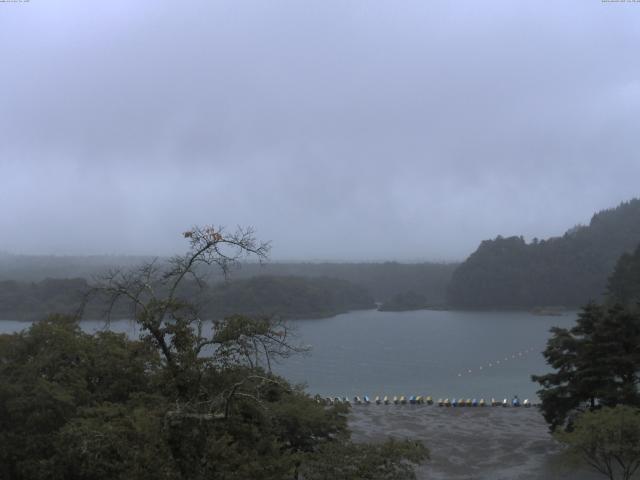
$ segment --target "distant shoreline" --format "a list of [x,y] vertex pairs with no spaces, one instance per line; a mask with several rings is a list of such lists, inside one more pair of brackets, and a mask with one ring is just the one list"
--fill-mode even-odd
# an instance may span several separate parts
[[[566,307],[559,311],[552,310],[550,311],[545,310],[539,311],[535,309],[525,308],[459,308],[441,305],[443,306],[429,306],[422,308],[390,309],[378,308],[346,310],[326,312],[317,312],[309,314],[305,313],[300,315],[292,314],[280,315],[274,314],[274,316],[290,321],[319,320],[333,318],[337,316],[354,312],[366,312],[397,313],[427,311],[450,311],[467,312],[471,313],[476,312],[488,313],[492,312],[501,313],[509,312],[520,313],[529,313],[533,316],[543,316],[560,317],[572,314],[579,311],[579,307],[572,308]],[[36,319],[22,318],[13,318],[0,318],[0,322],[17,322],[26,324],[41,321],[46,317]],[[79,322],[102,320],[93,318],[82,318]],[[267,313],[261,312],[254,312],[246,315],[268,315]],[[129,318],[115,318],[110,321],[121,321],[130,320]],[[205,321],[210,321],[213,319],[205,319]]]

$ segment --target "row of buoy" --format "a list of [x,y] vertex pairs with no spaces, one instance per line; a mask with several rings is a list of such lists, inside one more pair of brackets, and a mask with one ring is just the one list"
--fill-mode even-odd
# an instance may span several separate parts
[[481,372],[485,369],[500,366],[501,362],[506,362],[510,359],[518,359],[523,357],[530,353],[534,352],[535,349],[532,347],[504,357],[504,359],[499,359],[492,361],[487,362],[486,364],[480,365],[475,370],[471,368],[460,371],[457,375],[459,377],[466,375],[470,375],[476,372]]
[[[378,396],[372,401],[369,396],[365,395],[362,397],[354,396],[352,401],[348,396],[340,397],[324,397],[316,396],[316,401],[324,405],[348,404],[361,405],[368,405],[372,403],[379,405],[383,404],[388,405],[422,404],[433,405],[435,400],[430,396],[395,396],[391,397],[387,396],[382,397]],[[510,402],[506,397],[501,401],[492,398],[490,402],[486,402],[484,398],[478,400],[474,398],[460,399],[439,398],[435,403],[441,407],[484,407],[489,405],[495,407],[499,406],[506,407],[530,407],[533,405],[527,398],[521,403],[516,395]]]

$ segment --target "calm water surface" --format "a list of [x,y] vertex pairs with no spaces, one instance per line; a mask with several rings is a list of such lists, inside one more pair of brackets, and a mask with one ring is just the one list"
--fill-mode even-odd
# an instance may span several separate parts
[[541,353],[545,346],[551,326],[571,327],[575,322],[576,312],[556,317],[537,316],[526,312],[473,312],[424,310],[409,312],[360,311],[320,320],[302,320],[293,322],[302,343],[310,344],[312,348],[310,356],[290,359],[278,368],[279,372],[294,382],[307,382],[309,392],[325,395],[408,395],[429,394],[435,397],[518,397],[534,399],[538,385],[530,381],[530,375],[550,371]]
[[[530,381],[530,374],[549,371],[542,354],[552,326],[570,327],[575,323],[576,313],[555,317],[538,316],[524,312],[473,312],[424,310],[409,312],[356,311],[326,319],[292,321],[299,343],[312,346],[309,355],[290,358],[274,369],[295,383],[306,383],[309,392],[323,395],[431,395],[435,397],[469,397],[500,398],[513,396],[534,399],[537,385]],[[136,337],[138,332],[129,321],[112,322],[111,329]],[[0,321],[0,332],[13,332],[25,328],[30,324],[22,322]],[[102,321],[83,322],[83,329],[92,332],[105,327]]]

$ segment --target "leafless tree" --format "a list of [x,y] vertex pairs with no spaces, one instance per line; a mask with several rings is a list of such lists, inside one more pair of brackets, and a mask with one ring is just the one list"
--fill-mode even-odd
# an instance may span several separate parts
[[[195,284],[200,291],[206,287],[205,277],[212,266],[221,270],[226,277],[242,258],[252,257],[263,263],[267,258],[270,244],[257,241],[251,228],[238,228],[232,233],[226,233],[222,227],[196,226],[182,234],[189,243],[187,254],[174,256],[165,263],[151,261],[131,270],[114,270],[99,278],[92,291],[92,295],[99,295],[106,299],[108,319],[116,305],[126,305],[141,331],[142,338],[159,350],[162,359],[170,373],[183,406],[189,404],[201,394],[200,381],[205,370],[242,366],[250,369],[263,368],[269,373],[274,358],[283,357],[304,350],[293,345],[287,325],[279,319],[270,317],[250,318],[237,315],[213,322],[211,332],[206,328],[195,304],[185,293],[185,283]],[[241,390],[249,381],[245,379],[217,397],[228,403],[233,395],[254,395]],[[274,380],[265,376],[260,385]],[[205,395],[206,401],[214,401],[210,395]],[[254,380],[260,375],[254,374],[250,377]]]

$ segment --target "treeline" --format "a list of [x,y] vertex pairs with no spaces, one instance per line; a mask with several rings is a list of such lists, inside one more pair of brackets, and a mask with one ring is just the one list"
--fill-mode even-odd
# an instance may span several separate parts
[[395,295],[390,299],[382,304],[379,308],[380,311],[406,311],[423,309],[435,306],[430,304],[429,304],[426,296],[420,294],[413,291],[407,291],[409,292],[399,293]]
[[219,284],[210,289],[210,301],[203,306],[205,316],[218,319],[233,314],[256,315],[276,315],[297,318],[311,318],[329,316],[353,310],[375,308],[374,300],[365,289],[345,280],[327,277],[309,278],[290,276],[258,276]]
[[601,300],[606,290],[607,280],[622,253],[633,251],[640,243],[640,199],[634,199],[615,208],[602,211],[594,215],[588,226],[577,226],[566,232],[563,236],[542,240],[535,239],[528,244],[522,237],[503,238],[499,236],[494,240],[483,241],[475,252],[459,266],[452,276],[448,294],[449,303],[455,306],[465,308],[530,308],[538,306],[558,306],[577,307],[591,300]]
[[413,263],[386,262],[378,263],[280,263],[274,262],[261,266],[254,264],[243,264],[240,270],[234,273],[234,278],[245,278],[261,274],[278,276],[289,275],[308,277],[328,277],[345,280],[359,286],[364,287],[377,302],[386,302],[394,296],[412,291],[425,296],[430,304],[444,304],[447,299],[447,288],[454,270],[458,267],[459,263],[437,263],[433,262]]
[[[364,288],[376,301],[385,302],[396,294],[414,291],[425,296],[431,304],[442,304],[446,302],[447,287],[457,263],[403,263],[393,262],[371,263],[292,263],[274,262],[261,265],[257,263],[246,262],[232,272],[232,279],[237,280],[246,279],[257,276],[289,276],[313,278],[320,277],[327,277],[346,281]],[[39,282],[47,278],[81,278],[90,279],[114,268],[128,268],[149,261],[151,257],[129,256],[36,256],[2,254],[0,251],[0,280],[13,280],[23,282]],[[210,284],[224,280],[217,270],[210,270]]]
[[0,320],[38,320],[54,313],[58,313],[72,315],[76,313],[81,305],[84,295],[89,289],[89,285],[85,279],[79,278],[72,279],[46,279],[39,282],[20,282],[12,280],[0,281]]
[[[193,282],[186,282],[181,293],[186,300],[197,303],[203,317],[209,319],[219,319],[232,314],[257,315],[275,315],[286,318],[311,318],[329,316],[351,310],[375,308],[374,300],[365,289],[344,280],[326,277],[310,278],[287,276],[258,276],[250,278],[218,283],[201,289]],[[79,309],[86,293],[91,290],[91,285],[84,279],[46,279],[40,282],[0,281],[0,319],[21,320],[35,320],[43,318],[52,313],[75,314]],[[109,306],[104,302],[94,301],[85,306],[84,318],[98,318],[103,317]],[[111,313],[113,317],[129,318],[132,312],[117,303]]]
[[607,290],[607,300],[609,304],[618,304],[630,308],[636,308],[640,307],[640,244],[633,253],[626,253],[621,256],[617,263],[612,275],[609,279]]

